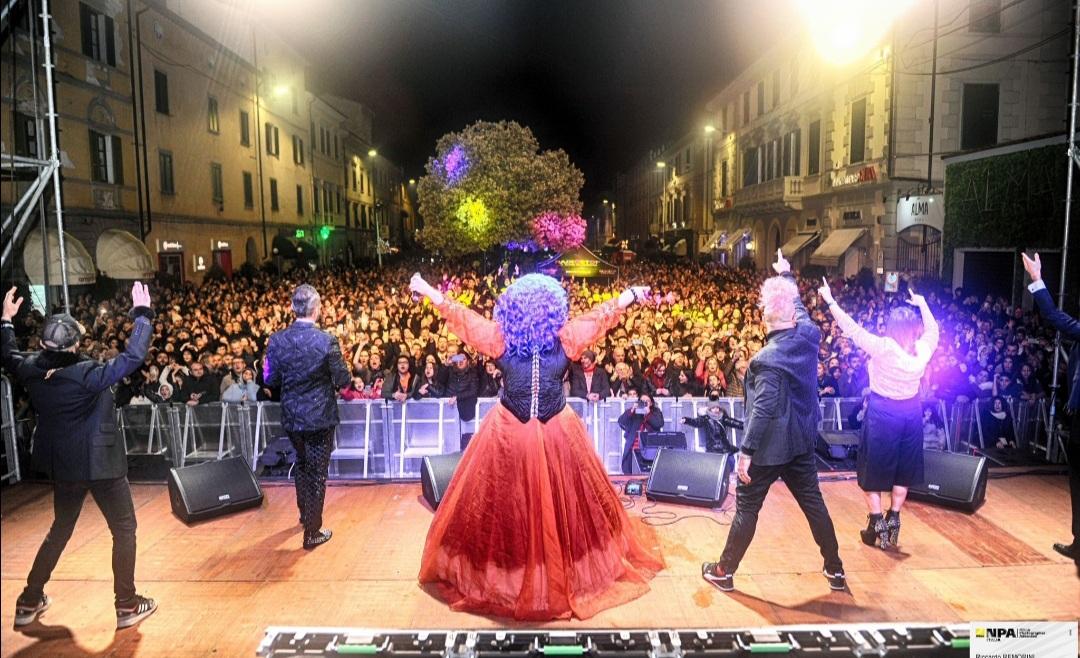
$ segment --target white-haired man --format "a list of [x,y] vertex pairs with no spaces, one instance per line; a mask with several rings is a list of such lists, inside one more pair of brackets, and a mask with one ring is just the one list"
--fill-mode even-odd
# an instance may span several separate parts
[[733,577],[755,533],[758,515],[770,487],[778,478],[783,480],[795,498],[807,519],[824,560],[824,574],[833,590],[845,590],[846,583],[834,527],[819,489],[814,449],[820,412],[818,404],[816,371],[821,332],[809,316],[802,302],[789,264],[778,249],[773,269],[780,275],[766,280],[761,289],[762,316],[767,332],[767,345],[752,358],[745,378],[746,426],[736,466],[739,482],[737,487],[736,514],[722,555],[718,562],[707,562],[702,565],[702,578],[722,591],[734,590]]
[[303,549],[311,550],[331,539],[331,531],[322,527],[322,516],[332,439],[339,420],[337,405],[337,392],[351,382],[351,375],[345,365],[338,339],[317,327],[321,309],[321,299],[316,289],[306,283],[295,289],[291,306],[297,320],[287,328],[272,335],[269,339],[263,364],[264,380],[268,387],[281,390],[282,424],[297,453],[296,493],[301,522],[304,528]]

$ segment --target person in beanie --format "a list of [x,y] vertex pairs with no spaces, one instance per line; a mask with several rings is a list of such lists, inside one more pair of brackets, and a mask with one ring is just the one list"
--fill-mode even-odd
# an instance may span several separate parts
[[15,287],[6,294],[0,319],[0,355],[5,369],[26,389],[39,418],[33,441],[32,464],[53,479],[54,521],[34,560],[26,586],[16,602],[15,627],[32,624],[52,603],[43,590],[71,536],[88,491],[103,514],[113,537],[112,560],[117,628],[131,627],[155,612],[157,606],[154,600],[137,594],[134,581],[136,554],[136,517],[127,474],[126,446],[116,427],[113,387],[140,367],[146,357],[152,334],[150,298],[146,285],[136,282],[131,289],[134,325],[123,352],[103,364],[77,352],[84,331],[81,325],[67,313],[48,317],[40,341],[45,350],[27,357],[16,354],[13,321],[24,299],[15,297]]

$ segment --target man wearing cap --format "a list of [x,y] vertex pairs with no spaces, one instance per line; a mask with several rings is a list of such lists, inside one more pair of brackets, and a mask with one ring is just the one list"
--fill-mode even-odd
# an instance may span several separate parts
[[296,472],[296,493],[301,523],[304,529],[303,549],[310,550],[328,541],[332,535],[331,530],[322,528],[322,518],[329,464],[335,430],[339,422],[337,392],[351,382],[351,376],[345,364],[338,339],[317,327],[321,311],[321,298],[313,286],[302,283],[293,293],[291,306],[296,318],[294,324],[270,336],[263,363],[264,382],[269,388],[280,389],[282,425],[297,453]]
[[51,604],[43,591],[74,529],[88,491],[106,519],[113,538],[112,560],[117,628],[131,627],[157,610],[154,600],[136,594],[134,575],[136,555],[136,518],[128,479],[125,444],[116,427],[113,387],[140,367],[146,356],[152,334],[150,298],[146,285],[136,282],[131,289],[134,325],[123,352],[103,364],[77,352],[84,331],[81,325],[67,313],[48,317],[40,340],[45,351],[25,357],[16,353],[13,320],[24,300],[15,298],[15,287],[6,294],[0,319],[0,355],[5,369],[26,389],[37,414],[32,456],[33,466],[53,479],[54,521],[34,560],[26,585],[16,604],[15,627],[33,623]]

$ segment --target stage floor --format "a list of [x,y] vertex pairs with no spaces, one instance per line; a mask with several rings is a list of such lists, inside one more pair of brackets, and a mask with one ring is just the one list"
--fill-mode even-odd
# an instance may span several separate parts
[[[482,628],[512,625],[505,621],[455,613],[420,589],[416,582],[422,544],[432,514],[421,499],[419,483],[330,486],[325,518],[334,540],[310,553],[302,551],[293,487],[267,485],[264,507],[188,528],[171,514],[165,485],[134,485],[138,522],[138,591],[159,600],[159,611],[136,628],[116,632],[112,601],[109,531],[91,499],[48,588],[54,604],[41,620],[17,633],[13,628],[14,604],[51,518],[51,492],[46,484],[25,483],[2,489],[0,563],[0,653],[4,656],[252,656],[266,626],[341,626],[398,628]],[[974,517],[913,502],[906,508],[901,552],[887,553],[861,545],[857,532],[865,520],[861,495],[854,481],[822,482],[823,491],[837,528],[850,592],[831,592],[820,575],[821,559],[795,502],[782,484],[775,485],[762,512],[755,542],[736,578],[738,593],[722,594],[699,579],[700,562],[719,556],[731,515],[661,504],[650,510],[697,516],[658,528],[668,566],[644,597],[585,621],[561,622],[552,627],[607,628],[670,628],[897,621],[946,622],[1023,619],[1071,620],[1080,616],[1080,582],[1074,565],[1052,551],[1052,542],[1069,539],[1067,478],[1055,474],[992,479],[986,504]],[[632,518],[640,520],[646,501],[636,498]]]

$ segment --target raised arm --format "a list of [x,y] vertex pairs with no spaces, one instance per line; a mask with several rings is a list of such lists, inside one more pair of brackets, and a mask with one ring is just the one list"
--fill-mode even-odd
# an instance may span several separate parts
[[1037,252],[1032,259],[1026,253],[1022,253],[1023,265],[1033,282],[1028,287],[1035,300],[1041,316],[1051,327],[1060,332],[1066,338],[1073,340],[1080,340],[1080,322],[1055,306],[1051,295],[1041,277],[1041,260]]
[[12,320],[18,312],[23,302],[23,297],[15,298],[16,288],[12,287],[6,294],[3,301],[3,310],[0,319],[0,359],[5,370],[15,375],[25,359],[16,353],[16,341]]
[[909,288],[909,293],[910,297],[909,302],[914,305],[919,309],[924,329],[923,333],[916,344],[918,349],[925,354],[925,358],[929,359],[938,346],[939,338],[939,326],[931,311],[924,297],[917,294]]
[[502,332],[497,323],[484,317],[460,303],[445,296],[437,289],[428,284],[417,272],[410,281],[410,288],[415,292],[426,296],[440,312],[451,332],[458,336],[464,342],[489,358],[499,358],[505,350],[505,344]]
[[829,287],[827,280],[823,279],[824,285],[818,289],[818,293],[828,305],[829,310],[845,335],[852,339],[854,343],[872,357],[882,353],[887,349],[886,340],[869,332],[861,326],[844,311],[835,300]]
[[582,352],[617,325],[627,307],[636,301],[643,298],[648,289],[647,287],[632,287],[623,291],[617,299],[604,302],[585,313],[569,320],[559,332],[560,340],[567,355],[573,361],[579,360]]
[[134,282],[132,292],[133,307],[131,313],[134,319],[134,327],[131,334],[127,339],[124,352],[105,363],[88,371],[84,380],[85,386],[98,393],[119,382],[137,369],[145,361],[152,335],[151,320],[156,316],[150,306],[150,296],[147,286],[139,282]]

